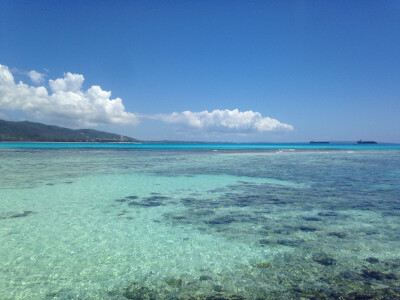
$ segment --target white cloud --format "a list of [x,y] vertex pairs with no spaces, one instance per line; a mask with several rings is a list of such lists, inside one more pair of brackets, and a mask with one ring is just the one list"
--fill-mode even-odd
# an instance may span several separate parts
[[100,86],[93,86],[86,91],[81,90],[84,79],[83,75],[68,73],[64,74],[64,78],[59,78],[55,80],[49,80],[50,89],[52,93],[49,94],[45,86],[36,87],[25,84],[21,81],[16,85],[14,78],[7,66],[0,65],[0,109],[11,110],[20,110],[34,115],[38,118],[72,125],[95,126],[99,124],[128,124],[135,125],[140,121],[135,114],[125,111],[121,98],[110,99],[112,92],[103,91]]
[[49,80],[49,86],[53,93],[62,92],[69,92],[67,91],[75,92],[79,92],[81,89],[84,79],[83,75],[79,74],[73,74],[69,72],[68,71],[65,75],[64,73],[64,78],[59,78],[55,80]]
[[33,70],[27,72],[27,74],[33,83],[38,84],[42,83],[44,80],[44,74],[38,72]]
[[200,130],[224,132],[234,132],[238,133],[255,132],[289,131],[293,130],[293,126],[279,122],[278,120],[267,117],[263,117],[259,112],[247,111],[241,112],[237,109],[231,110],[226,109],[221,111],[217,109],[210,112],[206,111],[198,112],[185,111],[181,113],[161,114],[154,116],[154,118],[170,123],[180,124]]
[[[27,114],[31,114],[41,121],[51,121],[57,124],[76,126],[95,126],[99,124],[116,124],[135,125],[139,123],[140,118],[161,120],[166,123],[183,125],[183,129],[192,128],[197,132],[202,131],[207,133],[226,133],[243,134],[252,133],[289,131],[293,130],[293,126],[268,117],[263,117],[259,112],[247,111],[242,112],[237,109],[231,110],[219,110],[195,112],[187,111],[179,113],[148,115],[140,115],[127,112],[120,98],[111,99],[111,92],[102,90],[100,86],[95,85],[86,90],[81,89],[85,77],[79,74],[65,73],[64,77],[49,81],[49,90],[44,86],[31,86],[22,82],[16,83],[13,76],[8,67],[0,64],[0,109],[9,110],[20,110]],[[33,82],[39,83],[44,80],[44,75],[35,71],[31,71],[23,74],[28,74]]]

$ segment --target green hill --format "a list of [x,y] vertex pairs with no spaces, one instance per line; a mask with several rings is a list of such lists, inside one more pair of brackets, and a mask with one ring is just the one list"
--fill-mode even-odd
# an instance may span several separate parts
[[26,121],[16,122],[0,120],[0,141],[29,141],[52,142],[135,142],[139,140],[128,137],[106,132],[89,129],[82,129],[74,130],[57,126],[46,125],[44,124]]

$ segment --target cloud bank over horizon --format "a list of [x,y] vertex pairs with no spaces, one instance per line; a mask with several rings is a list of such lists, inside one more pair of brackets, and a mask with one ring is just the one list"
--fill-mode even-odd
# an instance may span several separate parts
[[[19,110],[33,115],[37,118],[75,126],[96,126],[100,124],[127,124],[134,125],[139,122],[138,117],[132,113],[126,112],[123,104],[121,98],[110,99],[111,92],[102,90],[100,86],[95,85],[83,92],[82,87],[84,79],[83,75],[70,73],[65,73],[63,78],[59,78],[55,80],[49,80],[49,84],[51,93],[43,86],[30,86],[20,81],[17,85],[12,74],[7,66],[0,65],[0,109],[11,110]],[[32,81],[40,82],[41,77],[32,71],[30,71]]]
[[[244,133],[283,132],[293,130],[293,126],[269,117],[264,117],[258,112],[254,112],[250,110],[242,112],[237,109],[229,110],[230,109],[197,112],[185,111],[180,113],[176,112],[169,114],[142,115],[126,111],[121,98],[111,99],[111,92],[102,90],[100,86],[94,85],[85,91],[82,88],[85,76],[68,72],[63,77],[48,81],[48,89],[44,86],[31,86],[22,82],[16,83],[13,75],[7,66],[0,64],[0,109],[15,111],[21,111],[29,115],[33,115],[36,119],[50,121],[63,125],[78,126],[119,125],[137,125],[143,119],[158,120],[170,124],[175,124],[187,130],[222,133]],[[41,84],[44,80],[44,75],[33,70],[27,73],[34,84]]]
[[222,110],[217,109],[210,112],[206,111],[197,112],[185,111],[181,113],[159,114],[154,117],[167,123],[179,124],[187,127],[194,128],[198,130],[202,130],[218,132],[234,132],[238,133],[257,132],[269,132],[273,131],[277,132],[290,131],[294,129],[292,125],[282,123],[275,119],[267,117],[263,117],[259,112],[247,111],[241,112],[237,109],[229,110],[228,109]]

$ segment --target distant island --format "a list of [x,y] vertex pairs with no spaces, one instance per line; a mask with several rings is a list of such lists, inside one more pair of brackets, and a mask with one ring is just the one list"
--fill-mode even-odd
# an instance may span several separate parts
[[79,129],[75,130],[67,128],[26,121],[17,122],[0,120],[0,141],[31,142],[139,142],[136,139],[121,135],[90,129]]
[[366,141],[360,140],[356,142],[358,143],[356,144],[377,144],[377,142],[375,141]]

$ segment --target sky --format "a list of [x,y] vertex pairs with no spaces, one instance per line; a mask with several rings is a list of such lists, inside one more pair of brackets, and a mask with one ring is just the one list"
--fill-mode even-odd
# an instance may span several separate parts
[[26,120],[75,128],[92,128],[126,135],[143,140],[180,140],[258,142],[307,142],[311,140],[351,141],[362,139],[400,143],[400,1],[178,1],[17,1],[2,0],[0,4],[0,118],[13,121]]

